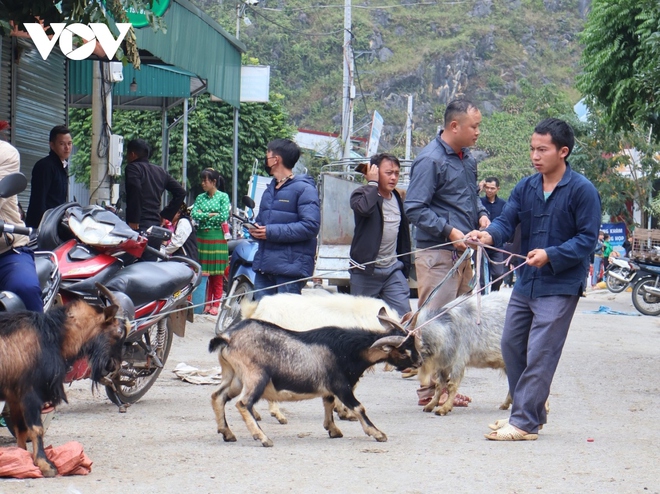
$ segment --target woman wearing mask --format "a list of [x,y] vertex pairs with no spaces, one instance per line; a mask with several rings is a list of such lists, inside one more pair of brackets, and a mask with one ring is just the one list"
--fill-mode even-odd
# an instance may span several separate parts
[[201,184],[204,192],[197,197],[192,209],[191,216],[199,225],[197,233],[199,259],[204,274],[208,275],[207,293],[206,298],[207,304],[204,312],[216,316],[223,292],[223,274],[228,261],[228,252],[227,245],[221,225],[229,218],[230,206],[229,196],[224,192],[224,180],[216,170],[208,168],[201,172]]

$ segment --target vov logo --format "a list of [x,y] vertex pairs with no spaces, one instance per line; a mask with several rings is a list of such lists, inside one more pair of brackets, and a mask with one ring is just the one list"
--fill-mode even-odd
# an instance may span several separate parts
[[[25,23],[24,25],[40,54],[45,61],[58,41],[62,52],[70,60],[83,60],[92,55],[98,42],[109,59],[113,58],[131,26],[131,23],[116,23],[120,35],[115,39],[107,25],[102,23],[92,23],[88,25],[77,23],[70,24],[60,23],[54,23],[50,24],[54,34],[50,40],[41,23]],[[74,48],[73,39],[74,34],[87,41],[84,45]]]

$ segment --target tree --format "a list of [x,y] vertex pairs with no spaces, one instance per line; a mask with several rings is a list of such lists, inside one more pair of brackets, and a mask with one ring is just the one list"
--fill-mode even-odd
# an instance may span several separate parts
[[598,104],[601,108],[603,123],[613,131],[632,131],[636,123],[648,129],[652,126],[652,132],[656,139],[660,136],[660,33],[660,3],[655,0],[593,0],[591,11],[581,38],[584,45],[581,60],[583,72],[578,78],[577,88],[586,96],[588,105],[593,109]]
[[480,180],[493,175],[500,179],[502,197],[506,198],[518,181],[534,172],[529,155],[529,142],[535,126],[543,119],[551,117],[562,118],[573,124],[577,120],[567,97],[555,86],[551,84],[535,89],[526,79],[519,82],[520,94],[504,97],[502,104],[502,110],[484,118],[481,127],[482,132],[475,149],[485,152],[487,156],[478,165]]
[[[64,0],[60,2],[53,0],[0,0],[0,35],[9,35],[24,31],[24,23],[33,23],[40,19],[46,28],[55,22],[78,23],[102,23],[110,25],[109,21],[123,23],[129,22],[125,12],[130,9],[144,12],[149,22],[153,27],[164,31],[165,27],[161,20],[155,17],[152,12],[153,0]],[[126,51],[119,54],[119,58],[124,58],[139,69],[140,60],[134,32],[132,27],[125,39]],[[47,32],[53,33],[48,28]]]
[[[189,115],[187,162],[188,166],[187,180],[194,194],[201,193],[199,174],[205,168],[210,167],[219,171],[226,181],[227,192],[231,195],[233,152],[233,109],[229,104],[210,101],[208,94],[198,97],[196,109]],[[281,104],[281,96],[271,94],[271,103],[243,103],[240,109],[239,132],[239,196],[247,192],[247,185],[256,160],[258,172],[264,172],[261,164],[265,156],[267,143],[274,138],[291,138],[295,129],[288,124],[288,117]],[[123,135],[126,142],[138,137],[146,140],[154,147],[150,162],[161,163],[161,122],[159,113],[148,111],[117,111],[113,113],[113,133]],[[91,111],[86,109],[72,109],[70,114],[71,128],[76,148],[72,168],[78,182],[89,184],[91,128]],[[180,181],[182,174],[182,128],[179,124],[170,131],[169,156],[169,172]],[[179,106],[168,113],[168,123],[172,122],[183,112]]]

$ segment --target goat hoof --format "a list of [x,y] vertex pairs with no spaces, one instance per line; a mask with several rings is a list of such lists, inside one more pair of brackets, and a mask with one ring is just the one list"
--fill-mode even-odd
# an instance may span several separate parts
[[41,471],[44,477],[49,478],[50,478],[54,477],[58,475],[58,472],[55,466],[44,460],[45,461],[39,461],[39,468]]
[[266,441],[262,441],[262,446],[265,447],[273,447],[273,442],[269,439],[264,440]]
[[237,439],[236,438],[232,433],[226,433],[219,431],[217,432],[220,433],[223,435],[223,440],[226,442],[236,442]]
[[374,438],[379,442],[387,442],[387,436],[383,433],[378,434],[380,435],[375,435]]
[[424,406],[423,411],[426,412],[432,412],[434,410],[435,406],[436,405],[427,404],[429,405]]
[[342,438],[343,436],[343,434],[338,430],[334,431],[328,431],[329,437],[332,438]]
[[288,422],[289,421],[285,418],[287,417],[275,417],[280,424],[287,424]]
[[452,409],[447,409],[440,407],[442,408],[437,409],[435,412],[436,415],[443,416],[447,415],[451,410]]
[[507,410],[509,409],[509,405],[505,403],[504,403],[499,406],[500,411],[501,410]]

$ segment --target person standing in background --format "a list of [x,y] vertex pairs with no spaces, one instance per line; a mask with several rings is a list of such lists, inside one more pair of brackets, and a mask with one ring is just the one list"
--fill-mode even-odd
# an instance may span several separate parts
[[28,209],[26,216],[26,225],[33,228],[38,228],[45,211],[68,202],[68,170],[69,160],[73,147],[71,132],[67,127],[60,125],[51,129],[49,137],[50,152],[47,157],[37,161],[32,170],[31,191]]
[[223,275],[228,262],[228,249],[223,230],[222,224],[228,220],[230,211],[230,202],[229,197],[224,191],[224,180],[218,172],[210,167],[201,171],[201,184],[204,192],[197,197],[191,211],[191,217],[200,224],[197,232],[199,261],[202,267],[203,273],[208,276],[208,281],[206,299],[208,303],[205,307],[204,312],[214,316],[218,314],[218,310],[223,293]]
[[[487,177],[483,183],[483,188],[486,196],[481,198],[481,202],[487,211],[491,222],[500,215],[507,202],[497,196],[500,189],[500,182],[498,178],[494,177]],[[502,276],[506,270],[503,262],[505,258],[504,253],[492,250],[486,250],[491,262],[489,263],[490,279],[493,283],[491,286],[491,291],[499,291],[504,279],[493,281]],[[483,280],[484,285],[488,280]]]

